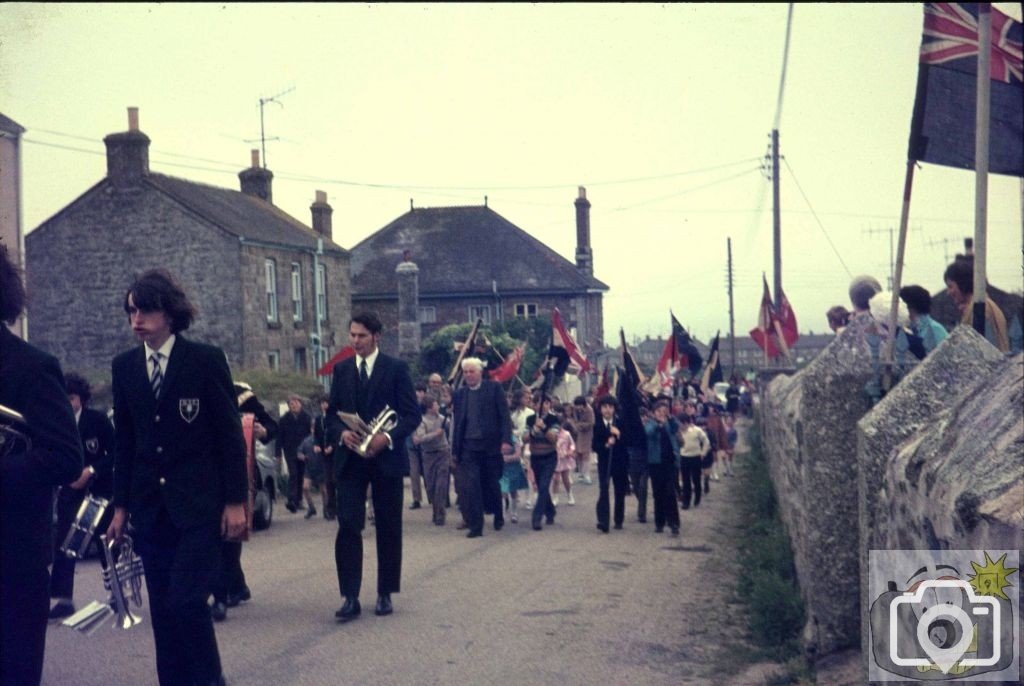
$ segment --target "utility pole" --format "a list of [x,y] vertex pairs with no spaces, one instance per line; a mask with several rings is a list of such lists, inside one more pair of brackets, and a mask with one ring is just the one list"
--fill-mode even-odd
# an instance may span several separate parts
[[952,239],[947,237],[947,238],[929,240],[927,244],[930,248],[940,244],[943,246],[944,254],[944,264],[948,265],[951,261],[949,250],[949,245],[957,243],[957,239]]
[[890,268],[888,279],[888,289],[891,293],[893,289],[894,275],[894,227],[891,226],[887,228],[877,229],[866,229],[862,232],[871,235],[889,233],[890,260],[889,258]]
[[730,379],[735,373],[736,349],[735,328],[734,324],[733,277],[733,271],[731,245],[731,236],[727,241],[728,294],[729,302],[729,310],[730,352],[731,356],[730,367]]

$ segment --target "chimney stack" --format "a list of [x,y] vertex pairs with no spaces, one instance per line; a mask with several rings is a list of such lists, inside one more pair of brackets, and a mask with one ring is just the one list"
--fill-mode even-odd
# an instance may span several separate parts
[[137,186],[140,179],[149,173],[148,150],[150,139],[139,130],[138,107],[128,107],[129,128],[127,132],[111,134],[103,138],[107,151],[107,177],[116,189],[125,189]]
[[327,193],[318,189],[315,193],[315,201],[310,207],[312,218],[312,227],[317,234],[328,240],[333,240],[332,229],[332,216],[333,210],[327,201]]
[[590,241],[590,202],[586,199],[586,188],[580,185],[578,197],[575,201],[577,242],[576,255],[576,264],[578,271],[586,276],[593,276],[593,259]]
[[399,356],[408,361],[416,359],[420,352],[421,340],[421,326],[419,320],[419,312],[418,267],[411,259],[410,251],[404,251],[402,260],[395,269],[398,295],[398,350]]
[[272,185],[273,173],[260,166],[260,159],[259,150],[253,149],[251,153],[251,167],[239,173],[241,192],[261,199],[272,204]]

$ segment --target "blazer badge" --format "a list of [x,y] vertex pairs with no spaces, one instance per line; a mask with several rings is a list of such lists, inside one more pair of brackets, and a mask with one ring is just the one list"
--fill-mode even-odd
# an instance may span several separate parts
[[98,452],[99,445],[97,438],[90,438],[85,441],[84,446],[88,452],[94,454]]
[[181,398],[179,401],[179,411],[182,418],[188,423],[190,423],[195,420],[198,415],[199,409],[199,398]]

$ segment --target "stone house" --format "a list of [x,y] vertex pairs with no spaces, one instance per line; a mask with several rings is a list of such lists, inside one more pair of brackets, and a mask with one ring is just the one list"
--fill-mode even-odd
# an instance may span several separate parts
[[[414,208],[351,248],[352,266],[353,309],[377,311],[387,331],[399,331],[406,340],[425,338],[446,325],[482,320],[485,325],[512,318],[528,318],[550,313],[557,306],[567,327],[574,328],[577,342],[588,352],[603,347],[603,294],[610,289],[593,275],[593,258],[590,243],[589,201],[582,186],[575,201],[577,241],[575,264],[486,206]],[[417,331],[410,332],[408,317],[399,317],[399,292],[418,293],[413,325]],[[397,353],[399,346],[398,336],[384,336],[382,346],[386,352]],[[417,279],[416,288],[399,288],[402,275]]]
[[223,348],[234,369],[268,368],[311,373],[347,340],[351,285],[349,271],[350,254],[332,241],[331,208],[319,190],[311,207],[312,229],[272,204],[272,172],[259,166],[258,151],[253,151],[252,167],[239,173],[241,191],[225,189],[149,171],[149,139],[138,127],[137,109],[129,108],[129,131],[106,136],[108,175],[26,236],[26,270],[33,343],[57,356],[66,370],[107,370],[114,355],[136,343],[128,330],[122,306],[125,290],[136,275],[150,268],[166,268],[181,282],[200,312],[188,335]]

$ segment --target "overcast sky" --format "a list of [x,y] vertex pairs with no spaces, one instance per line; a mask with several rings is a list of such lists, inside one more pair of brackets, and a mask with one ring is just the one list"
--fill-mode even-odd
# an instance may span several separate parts
[[[669,309],[702,340],[729,329],[725,239],[732,237],[737,336],[755,326],[763,271],[772,283],[771,183],[760,171],[776,113],[786,25],[787,5],[595,5],[61,4],[0,3],[0,111],[23,126],[23,224],[29,232],[105,176],[102,136],[127,129],[126,107],[140,107],[141,129],[151,138],[150,165],[153,171],[234,189],[260,134],[259,100],[284,93],[264,111],[274,203],[307,224],[315,190],[325,190],[334,209],[334,239],[347,249],[407,211],[411,199],[417,207],[483,204],[485,194],[492,209],[572,260],[575,251],[574,200],[581,184],[590,198],[595,275],[611,287],[604,300],[606,342],[614,344],[621,326],[629,337],[669,333]],[[780,123],[783,283],[803,331],[823,332],[828,307],[846,303],[850,277],[869,272],[885,285],[890,263],[890,233],[898,224],[922,22],[921,4],[798,4],[794,11],[791,48]],[[916,173],[904,281],[938,291],[944,266],[973,231],[974,173],[924,164]],[[989,281],[1007,290],[1020,290],[1022,258],[1021,185],[1014,177],[991,176],[989,199]],[[995,4],[1019,18],[1020,4]],[[488,250],[486,235],[474,249]]]

